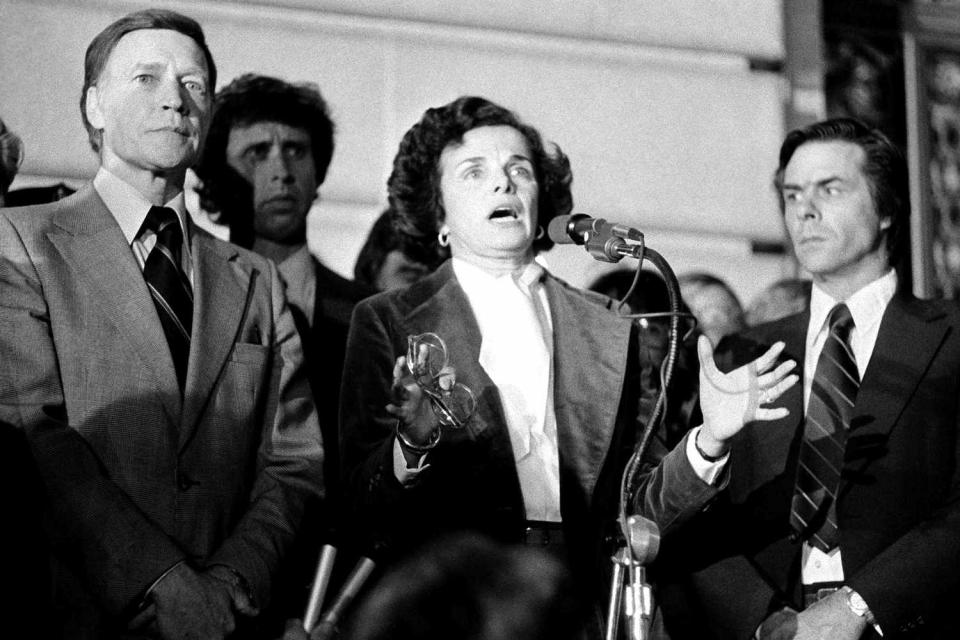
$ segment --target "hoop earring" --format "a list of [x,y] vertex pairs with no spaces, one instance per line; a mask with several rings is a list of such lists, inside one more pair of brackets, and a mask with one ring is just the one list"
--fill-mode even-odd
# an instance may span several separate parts
[[445,248],[449,246],[449,230],[441,230],[438,234],[437,239],[440,246]]
[[544,229],[542,225],[538,225],[537,230],[537,232],[534,239],[539,240],[543,238],[545,234],[545,233]]

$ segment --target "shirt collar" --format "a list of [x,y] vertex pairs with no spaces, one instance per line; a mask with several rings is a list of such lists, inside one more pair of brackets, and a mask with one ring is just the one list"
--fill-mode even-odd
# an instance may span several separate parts
[[529,292],[533,290],[533,287],[543,279],[545,272],[544,268],[534,260],[528,263],[515,277],[518,283]]
[[836,300],[815,283],[812,285],[810,308],[810,334],[815,335],[821,331],[832,308],[841,302],[845,302],[851,313],[856,329],[861,333],[870,331],[881,320],[886,307],[895,294],[898,284],[898,279],[895,269],[889,269],[887,273],[861,288],[845,300]]
[[278,270],[283,281],[288,300],[293,305],[299,308],[312,324],[315,298],[316,280],[316,274],[313,257],[305,243],[301,248],[288,256],[278,264]]
[[[101,166],[93,180],[94,188],[118,223],[128,243],[132,244],[137,238],[152,204],[148,201],[133,187]],[[189,247],[189,231],[185,222],[187,213],[186,212],[184,192],[182,190],[164,205],[177,213],[185,239]]]
[[454,257],[451,261],[454,272],[461,286],[466,290],[488,290],[497,280],[508,276],[513,277],[523,290],[530,292],[532,286],[543,278],[545,270],[537,261],[531,261],[518,271],[511,274],[496,276],[465,260]]
[[304,276],[309,273],[313,273],[313,258],[308,247],[305,243],[304,245],[288,256],[277,265],[285,273],[295,276]]

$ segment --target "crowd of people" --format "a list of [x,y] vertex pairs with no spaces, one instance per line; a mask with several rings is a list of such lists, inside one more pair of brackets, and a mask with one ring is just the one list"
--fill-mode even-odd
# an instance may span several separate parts
[[[147,8],[114,21],[92,40],[85,55],[80,114],[100,166],[89,185],[0,212],[0,411],[10,585],[3,624],[18,638],[358,638],[595,639],[607,634],[615,553],[636,548],[622,516],[641,516],[659,531],[659,555],[646,559],[656,605],[648,637],[747,639],[956,638],[960,631],[950,609],[960,592],[960,307],[949,301],[915,299],[893,267],[904,248],[910,211],[904,155],[882,132],[849,118],[829,120],[792,131],[781,147],[774,183],[792,250],[808,279],[777,282],[745,309],[729,285],[708,272],[683,274],[675,284],[652,271],[608,273],[583,291],[553,276],[539,256],[551,248],[550,222],[573,210],[571,160],[518,114],[481,96],[465,96],[426,110],[400,141],[387,186],[388,207],[375,223],[349,280],[322,263],[307,247],[307,220],[334,157],[336,127],[318,87],[255,74],[242,74],[217,90],[217,67],[200,24],[181,13]],[[377,568],[369,585],[327,566],[330,589],[361,588],[361,597],[333,630],[305,616],[323,545],[336,546],[341,560],[372,559]],[[185,177],[195,170],[202,207],[229,229],[229,243],[195,225],[185,205]],[[0,196],[6,193],[24,156],[24,143],[0,122]]]

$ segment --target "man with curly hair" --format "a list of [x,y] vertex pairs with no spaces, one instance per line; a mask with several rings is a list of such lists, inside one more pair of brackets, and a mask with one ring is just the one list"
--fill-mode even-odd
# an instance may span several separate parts
[[204,209],[217,215],[217,221],[230,227],[230,240],[276,262],[301,334],[325,444],[324,472],[328,500],[334,497],[338,481],[337,430],[340,377],[351,312],[355,303],[374,291],[336,274],[311,254],[307,246],[307,216],[326,177],[334,149],[334,125],[326,102],[314,85],[290,83],[274,77],[244,73],[220,90],[215,97],[209,134],[195,170],[203,184],[197,189]]

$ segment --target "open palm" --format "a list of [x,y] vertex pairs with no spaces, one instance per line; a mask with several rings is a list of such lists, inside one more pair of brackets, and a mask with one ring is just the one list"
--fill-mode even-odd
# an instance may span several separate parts
[[700,400],[704,423],[701,435],[722,444],[740,431],[747,422],[776,420],[788,416],[789,412],[785,407],[769,408],[765,406],[777,400],[782,393],[794,385],[799,378],[793,371],[796,366],[796,361],[788,360],[774,367],[785,345],[779,341],[756,359],[727,373],[722,373],[715,364],[712,345],[704,335],[698,340],[698,353],[700,364]]

